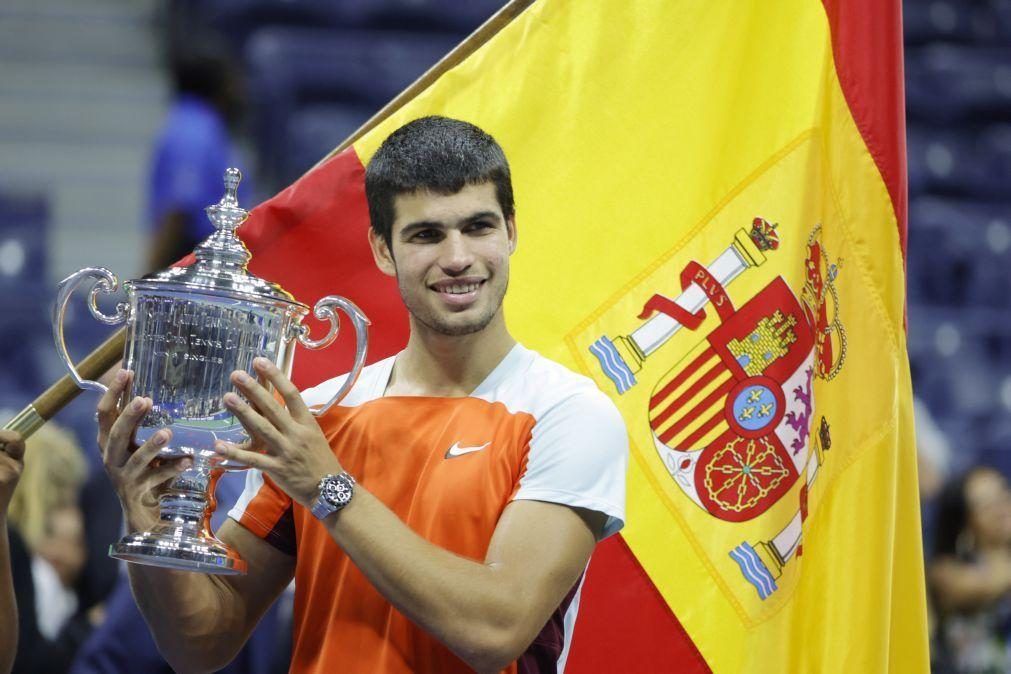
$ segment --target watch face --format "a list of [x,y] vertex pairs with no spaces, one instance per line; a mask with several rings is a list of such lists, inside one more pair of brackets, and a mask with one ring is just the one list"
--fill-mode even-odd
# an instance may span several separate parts
[[345,505],[350,501],[351,495],[351,488],[349,484],[339,476],[326,478],[323,482],[320,495],[325,501],[333,506],[338,507]]

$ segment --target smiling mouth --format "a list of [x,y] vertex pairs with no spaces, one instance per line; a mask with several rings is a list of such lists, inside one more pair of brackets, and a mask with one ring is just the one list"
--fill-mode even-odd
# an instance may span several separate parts
[[485,280],[477,281],[456,281],[452,282],[442,281],[431,286],[432,290],[438,293],[444,302],[451,306],[456,306],[460,307],[465,306],[476,300],[478,292],[485,282]]
[[435,286],[434,289],[438,292],[453,295],[461,295],[473,292],[477,290],[483,282],[475,282],[449,285]]

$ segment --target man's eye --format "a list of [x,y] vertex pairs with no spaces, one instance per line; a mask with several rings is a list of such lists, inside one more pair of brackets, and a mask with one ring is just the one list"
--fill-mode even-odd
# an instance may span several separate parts
[[493,224],[487,221],[479,221],[469,224],[466,231],[470,232],[479,233],[483,233],[494,228]]
[[421,230],[412,235],[412,240],[421,241],[429,241],[438,240],[440,233],[436,230]]

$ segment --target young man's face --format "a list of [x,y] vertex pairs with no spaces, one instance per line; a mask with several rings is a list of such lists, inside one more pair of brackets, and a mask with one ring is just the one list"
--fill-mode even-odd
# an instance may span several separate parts
[[464,335],[481,331],[498,315],[508,283],[509,257],[515,248],[516,239],[514,221],[505,219],[496,197],[494,183],[489,182],[476,185],[468,185],[453,195],[444,195],[424,191],[399,195],[394,200],[395,218],[392,229],[392,250],[370,230],[370,240],[380,270],[396,277],[402,298],[415,321],[437,333],[445,335]]

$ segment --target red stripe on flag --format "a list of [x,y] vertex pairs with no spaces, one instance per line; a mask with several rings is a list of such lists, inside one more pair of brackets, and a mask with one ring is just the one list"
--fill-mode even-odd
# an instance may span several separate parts
[[[651,427],[655,430],[668,418],[687,403],[687,402],[721,374],[726,372],[726,368],[719,361],[697,380],[681,395],[677,398],[666,408],[651,420]],[[677,423],[685,423],[690,422],[694,417],[690,414],[688,414]],[[697,405],[693,410],[698,410]]]
[[651,410],[666,398],[669,394],[675,390],[689,377],[700,368],[703,363],[711,357],[713,352],[711,348],[708,348],[698,357],[658,392],[651,397],[650,406]]
[[903,55],[901,2],[894,0],[822,0],[829,22],[836,71],[846,100],[858,128],[886,184],[898,222],[900,242],[904,258],[906,249],[907,223],[907,184],[905,130]]
[[[712,404],[725,395],[732,389],[736,382],[732,379],[718,387],[695,406],[690,413],[667,429],[659,438],[665,444],[683,430],[709,408]],[[724,419],[723,409],[719,411],[710,419],[694,434],[685,440],[685,449],[691,449],[690,441],[700,438],[699,433],[704,429],[712,429],[720,421]]]
[[711,672],[694,644],[621,536],[615,535],[598,545],[593,554],[580,600],[581,607],[575,626],[570,653],[565,670],[567,674],[598,674],[602,672],[666,674],[693,674]]

